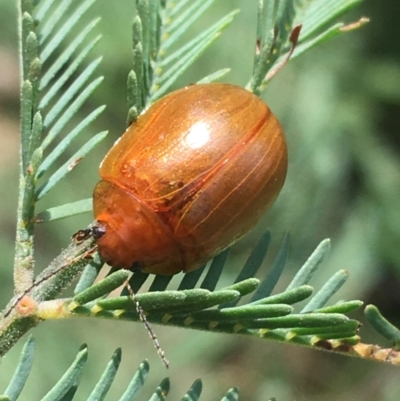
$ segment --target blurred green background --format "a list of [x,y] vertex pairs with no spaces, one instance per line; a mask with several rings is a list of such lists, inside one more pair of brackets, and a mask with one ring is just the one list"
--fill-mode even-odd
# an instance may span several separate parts
[[[231,281],[265,226],[271,227],[274,240],[260,277],[266,274],[286,228],[292,232],[291,256],[280,289],[284,286],[321,240],[327,237],[332,238],[332,253],[313,282],[317,287],[338,269],[348,269],[351,278],[340,293],[340,298],[357,298],[376,304],[389,319],[400,325],[399,273],[400,269],[400,41],[396,17],[400,10],[397,0],[386,0],[384,6],[374,0],[366,0],[344,20],[350,23],[362,16],[370,16],[371,22],[361,30],[344,35],[311,51],[290,63],[273,81],[263,96],[280,120],[286,132],[290,157],[289,175],[282,193],[259,227],[232,249],[230,259],[231,268],[226,270],[223,283]],[[168,375],[172,382],[171,399],[179,399],[197,377],[203,378],[203,400],[218,400],[231,385],[240,386],[242,400],[255,401],[275,396],[279,400],[398,400],[400,392],[399,369],[390,366],[267,341],[155,326],[160,341],[171,363],[171,371],[165,372],[142,325],[98,320],[76,319],[69,321],[44,322],[33,332],[38,345],[34,369],[22,399],[38,400],[64,372],[82,342],[89,344],[89,359],[78,398],[85,399],[91,385],[105,366],[114,349],[121,345],[123,352],[122,366],[108,399],[116,399],[142,359],[148,358],[151,365],[149,384],[142,395],[144,401],[163,377]],[[103,17],[95,33],[103,33],[103,39],[92,53],[105,56],[99,70],[106,80],[82,110],[85,114],[102,104],[108,105],[106,111],[81,141],[75,144],[68,156],[94,133],[106,129],[111,132],[104,144],[80,164],[65,181],[38,205],[38,210],[90,196],[97,179],[98,166],[106,151],[124,130],[126,115],[126,76],[131,67],[130,26],[133,14],[133,0],[98,0],[85,17],[85,24],[95,16]],[[1,0],[0,5],[0,254],[1,303],[5,305],[12,295],[12,277],[18,174],[19,127],[18,122],[19,94],[16,22],[16,1]],[[255,38],[256,0],[219,0],[189,32],[187,37],[192,37],[233,9],[241,7],[241,12],[221,37],[176,84],[176,88],[194,82],[207,74],[226,66],[233,70],[224,80],[244,86],[250,77]],[[91,221],[92,216],[89,214],[40,226],[37,231],[36,267],[39,272],[68,243],[70,235]],[[22,341],[3,360],[1,366],[0,388],[4,389],[18,358]],[[364,342],[376,342],[389,347],[364,325],[361,332]]]

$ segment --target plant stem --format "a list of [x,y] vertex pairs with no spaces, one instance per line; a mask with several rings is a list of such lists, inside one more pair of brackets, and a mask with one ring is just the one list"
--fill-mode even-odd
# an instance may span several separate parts
[[25,47],[27,37],[33,28],[33,20],[31,13],[33,6],[31,1],[18,0],[18,7],[19,56],[20,62],[20,91],[21,95],[20,118],[21,143],[20,154],[19,200],[18,202],[17,217],[16,244],[14,266],[14,292],[18,294],[22,293],[32,286],[33,280],[33,267],[34,263],[33,254],[33,227],[32,218],[34,211],[33,195],[34,185],[27,185],[27,181],[33,184],[33,180],[30,173],[27,164],[28,145],[31,132],[33,108],[32,86],[27,78],[27,71],[29,67],[24,56],[26,51]]

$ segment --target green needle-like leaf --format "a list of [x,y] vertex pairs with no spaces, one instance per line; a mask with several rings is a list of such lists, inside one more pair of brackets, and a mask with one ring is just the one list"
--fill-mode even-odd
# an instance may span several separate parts
[[347,271],[340,270],[331,277],[323,286],[312,298],[307,305],[303,308],[301,312],[304,313],[310,312],[316,309],[321,308],[325,305],[328,300],[336,293],[347,280],[349,275]]
[[239,282],[227,287],[226,287],[221,290],[231,290],[238,291],[241,295],[242,297],[251,293],[255,291],[258,287],[260,283],[259,279],[253,278],[249,278],[249,279]]
[[31,139],[31,125],[32,121],[33,99],[33,91],[32,84],[29,80],[25,80],[22,85],[21,92],[21,110],[20,114],[21,140],[22,157],[23,169],[23,173],[26,174],[27,167],[29,159],[29,155]]
[[267,230],[260,238],[252,251],[243,268],[235,281],[236,282],[240,282],[246,279],[254,276],[258,271],[267,253],[271,239],[271,233]]
[[[49,83],[56,75],[61,69],[68,61],[77,48],[86,38],[96,26],[100,20],[99,17],[88,24],[76,38],[71,43],[63,52],[51,66],[48,70],[43,76],[41,80],[40,87],[41,90],[45,89]],[[47,99],[42,106],[44,107],[49,103],[49,99]],[[93,46],[97,42],[97,38],[92,42]],[[90,46],[88,45],[82,52],[81,55]],[[79,57],[75,60],[79,60],[80,56]],[[71,67],[74,63],[72,61]],[[63,86],[59,84],[60,88]]]
[[[348,30],[346,26],[342,23],[339,23],[334,25],[320,34],[305,42],[296,47],[291,58],[293,59],[299,56],[309,50],[313,47],[317,45],[321,44],[338,36],[344,33]],[[369,22],[369,20],[365,18],[361,18],[360,20],[355,23],[351,29],[356,29]]]
[[99,143],[105,138],[109,131],[104,131],[97,134],[83,145],[75,154],[54,173],[41,188],[38,189],[36,196],[38,200],[41,198],[53,188],[57,185],[59,181],[65,177],[75,166],[80,160],[84,157]]
[[4,393],[4,395],[8,396],[10,400],[17,400],[27,380],[30,373],[33,362],[34,355],[35,349],[35,343],[32,337],[30,337],[23,347],[17,367],[11,380]]
[[[170,2],[166,1],[166,8],[168,17],[174,20],[179,17],[179,13],[180,13],[190,4],[194,3],[194,1],[192,0],[181,0],[177,2]],[[200,3],[202,2],[199,0],[195,0],[195,2]]]
[[[178,291],[173,291],[151,292],[136,295],[139,302],[143,310],[147,312],[154,310],[174,310],[178,307],[190,308],[191,307],[203,309],[205,307],[209,307],[217,305],[226,298],[235,298],[239,296],[238,291],[218,291],[213,293],[207,290],[201,289],[192,289],[194,290]],[[102,308],[112,310],[127,309],[136,310],[136,306],[133,299],[129,296],[115,298],[102,300],[97,301],[97,305]]]
[[98,36],[87,45],[85,47],[81,52],[71,63],[65,71],[56,81],[52,86],[45,94],[41,100],[39,104],[39,108],[43,109],[48,105],[53,98],[68,80],[81,64],[90,51],[91,51],[100,40],[101,36]]
[[[181,291],[170,291],[158,293],[156,292],[145,294],[137,294],[142,309],[147,312],[154,309],[158,310],[163,307],[169,307],[171,308],[182,305],[182,303],[190,305],[193,302],[188,301],[185,292]],[[105,310],[131,310],[136,311],[136,306],[135,302],[131,296],[122,296],[117,298],[112,298],[100,300],[96,303],[97,306]],[[208,297],[208,293],[204,295]]]
[[303,9],[303,13],[297,13],[296,22],[302,24],[301,40],[304,41],[341,15],[347,12],[361,2],[363,0],[323,0],[325,1],[317,0],[319,1],[304,2],[304,5],[299,4],[299,9]]
[[93,200],[90,198],[79,201],[73,202],[52,208],[47,209],[41,212],[37,215],[35,219],[37,223],[47,222],[68,217],[70,216],[92,211],[92,204]]
[[[129,281],[130,286],[134,293],[137,293],[145,282],[149,276],[149,274],[138,271],[139,272],[135,272]],[[126,295],[130,293],[127,288],[124,288],[122,295]]]
[[41,58],[43,62],[47,60],[53,52],[59,45],[66,36],[73,28],[77,23],[82,16],[96,0],[87,0],[80,2],[79,6],[75,8],[74,12],[71,16],[58,31],[52,38],[45,47],[41,54]]
[[379,311],[374,305],[367,305],[364,312],[366,317],[368,321],[375,330],[385,338],[393,342],[398,349],[400,346],[400,330],[384,318]]
[[121,350],[119,347],[114,353],[111,359],[101,377],[99,381],[86,401],[100,401],[104,399],[113,382],[119,367],[121,360]]
[[235,11],[223,18],[217,23],[204,32],[200,37],[194,39],[189,51],[186,52],[173,66],[166,70],[164,74],[157,80],[153,83],[153,92],[151,96],[151,101],[153,102],[160,98],[194,61],[218,38],[222,30],[226,28],[232,21],[237,12]]
[[67,11],[71,4],[73,0],[65,0],[62,2],[60,2],[59,6],[54,10],[50,16],[42,26],[41,29],[41,35],[40,39],[41,43],[44,43],[48,37],[52,34],[54,30],[58,25],[60,21]]
[[[52,0],[43,0],[40,7],[36,11],[37,0],[20,0],[22,9],[32,10],[23,13],[22,24],[23,83],[21,89],[22,96],[21,107],[21,143],[23,186],[20,192],[21,196],[19,216],[19,227],[26,227],[26,233],[20,228],[18,241],[32,241],[29,237],[35,223],[61,218],[82,212],[79,207],[88,210],[87,203],[76,203],[50,209],[34,217],[37,200],[43,196],[59,182],[106,134],[101,133],[91,139],[49,178],[47,182],[37,189],[38,181],[56,161],[65,156],[71,142],[80,134],[97,118],[105,107],[99,107],[80,122],[49,152],[48,147],[72,119],[76,118],[76,113],[102,81],[102,77],[89,81],[100,62],[100,58],[91,62],[75,79],[73,75],[81,65],[88,53],[98,41],[99,36],[87,44],[77,56],[73,57],[77,49],[86,39],[99,20],[88,22],[71,43],[63,49],[65,40],[75,28],[77,22],[96,0],[85,0],[73,7],[73,2],[69,0],[60,3]],[[25,258],[21,253],[25,246],[17,246],[17,255],[16,260]],[[60,53],[56,56],[52,55],[55,49]],[[37,11],[33,18],[30,13]],[[43,162],[43,152],[47,153]]]
[[347,314],[356,310],[357,310],[363,306],[363,302],[362,301],[354,300],[355,301],[340,302],[334,305],[322,308],[316,309],[315,308],[314,312],[321,313],[338,313]]
[[129,276],[129,272],[127,270],[121,269],[103,279],[96,284],[86,289],[82,292],[74,296],[73,302],[78,305],[82,305],[96,299],[108,294],[125,283]]
[[232,70],[229,68],[224,68],[213,73],[197,81],[197,84],[205,84],[214,82],[218,81],[230,72]]
[[269,318],[288,315],[292,312],[292,308],[287,305],[275,305],[264,305],[236,307],[231,308],[197,311],[189,316],[196,321],[206,321],[229,322],[237,322],[244,319],[247,320]]
[[[249,278],[254,276],[258,271],[267,253],[271,238],[271,235],[269,231],[266,231],[260,238],[257,244],[252,251],[244,266],[235,281],[235,283],[239,283]],[[221,307],[230,307],[236,304],[228,304],[226,305],[221,305]]]
[[168,26],[165,32],[167,39],[163,41],[163,45],[164,52],[171,46],[180,38],[185,34],[187,30],[216,0],[207,0],[205,1],[192,1],[192,4],[184,11],[178,16],[174,18],[173,22]]
[[151,397],[149,400],[150,401],[162,401],[166,400],[166,398],[169,392],[170,388],[170,383],[168,378],[167,378],[163,380],[157,388],[155,392]]
[[22,205],[21,214],[22,221],[26,222],[30,222],[32,215],[33,211],[32,202],[32,194],[35,188],[35,175],[38,169],[43,156],[41,148],[37,148],[32,155],[32,157],[28,166],[27,173],[25,180],[24,186],[21,191],[22,195]]
[[53,122],[72,99],[76,96],[79,91],[86,83],[90,77],[94,72],[101,62],[102,58],[103,57],[99,57],[86,67],[86,69],[75,79],[73,83],[59,98],[52,108],[47,112],[45,121],[44,122],[45,126],[50,126]]
[[[35,113],[32,124],[32,128],[31,132],[29,149],[28,151],[28,155],[29,161],[31,165],[34,164],[32,158],[33,160],[33,155],[37,150],[39,147],[43,129],[43,123],[41,114],[39,111]],[[39,168],[35,168],[35,173],[38,169]]]
[[[239,398],[239,389],[236,387],[230,389],[229,390],[221,400],[222,401],[237,401]],[[275,400],[271,400],[269,401],[273,401]]]
[[210,290],[211,291],[215,289],[219,279],[222,273],[223,268],[229,255],[230,249],[230,248],[222,252],[214,258],[204,279],[201,285],[201,288]]
[[290,243],[290,235],[288,232],[283,239],[282,245],[270,271],[264,281],[262,281],[259,287],[253,296],[251,300],[253,302],[266,297],[270,295],[279,279],[282,273],[285,266]]
[[143,361],[139,367],[124,393],[121,397],[119,401],[128,401],[135,400],[137,395],[143,386],[148,375],[150,367],[147,361]]
[[[183,1],[172,3],[163,1],[155,2],[139,1],[137,7],[137,14],[133,24],[133,71],[130,72],[128,80],[128,113],[127,122],[129,126],[148,105],[164,95],[178,78],[220,34],[225,27],[231,22],[235,12],[228,15],[196,37],[170,54],[170,49],[182,38],[189,27],[210,7],[214,0],[203,1],[199,0]],[[210,82],[220,78],[226,73],[225,69],[205,77],[204,82]]]
[[43,397],[41,401],[54,401],[62,399],[72,387],[76,386],[79,382],[80,378],[82,374],[82,371],[87,359],[87,354],[88,354],[86,345],[84,345],[78,353],[74,361],[70,367],[65,373],[55,386]]
[[286,289],[287,291],[300,286],[308,283],[328,252],[330,248],[330,239],[326,239],[321,242],[306,262],[298,272],[293,279]]
[[149,289],[149,292],[160,291],[165,291],[170,281],[172,280],[173,276],[156,276],[153,281]]
[[284,303],[290,305],[300,302],[306,299],[311,295],[313,291],[313,287],[306,285],[301,286],[290,290],[286,290],[285,292],[270,296],[250,303],[253,305],[265,304],[269,304]]
[[195,270],[184,275],[184,276],[178,288],[178,290],[184,290],[194,288],[198,282],[206,267],[206,265],[203,266]]
[[322,338],[325,333],[327,339],[341,338],[349,336],[354,335],[359,326],[358,322],[354,320],[349,320],[347,322],[333,326],[319,327],[309,327],[303,328],[305,327],[292,328],[289,332],[299,335],[316,335]]
[[96,253],[91,261],[85,268],[74,290],[74,295],[77,295],[81,293],[85,290],[89,289],[90,285],[91,287],[95,281],[97,276],[104,264],[99,255]]
[[[343,314],[361,307],[360,301],[344,302],[309,313],[294,314],[292,305],[309,298],[314,289],[308,285],[296,286],[279,294],[270,295],[241,306],[235,306],[240,298],[256,290],[259,284],[258,279],[250,278],[216,291],[214,289],[228,253],[218,256],[211,266],[208,276],[215,274],[210,290],[200,288],[191,290],[165,291],[172,277],[166,276],[156,277],[151,286],[151,292],[135,295],[150,322],[159,323],[212,331],[258,335],[260,329],[268,332],[262,332],[261,337],[284,341],[288,341],[311,346],[318,342],[332,339],[355,343],[357,339],[356,335],[359,325],[358,321],[350,319]],[[86,297],[90,292],[90,287],[84,294],[84,298],[78,302],[81,307],[70,306],[74,314],[139,321],[135,300],[130,296],[106,299],[98,299],[107,294],[110,289]],[[321,307],[339,288],[344,283],[343,274],[347,277],[347,273],[340,271],[317,293],[312,302]],[[265,255],[265,240],[269,241],[269,234],[264,234],[247,262],[254,269],[255,264],[259,265]],[[316,266],[320,261],[324,242],[302,268],[304,275],[299,275],[308,281]],[[279,264],[279,277],[285,264],[289,243],[289,236],[286,235],[274,264]],[[141,285],[148,275],[135,273]],[[271,291],[272,285],[268,285],[268,295]],[[92,271],[91,282],[96,272]],[[198,275],[192,284],[197,283]],[[213,265],[216,273],[210,273],[213,269]],[[277,278],[273,280],[275,286]],[[97,289],[98,283],[93,288]]]
[[78,124],[70,133],[66,135],[63,139],[45,159],[42,163],[37,175],[39,179],[53,164],[57,160],[63,155],[65,151],[76,137],[85,131],[89,124],[93,122],[104,110],[106,106],[101,106],[95,110],[91,113]]
[[39,22],[45,18],[53,5],[57,0],[49,0],[45,1],[41,1],[36,14],[36,17]]
[[[338,314],[324,314],[314,313],[312,314],[292,314],[287,316],[264,319],[248,322],[246,323],[246,327],[251,328],[260,328],[271,329],[290,328],[301,327],[316,328],[334,326],[347,323],[350,319],[344,315]],[[357,327],[360,323],[354,320]]]
[[99,77],[89,84],[81,93],[68,107],[62,115],[58,120],[52,127],[44,140],[42,144],[43,149],[47,149],[46,148],[62,130],[65,126],[77,112],[83,104],[94,91],[100,85],[103,80],[103,77]]
[[181,400],[182,401],[198,401],[198,400],[200,397],[202,390],[202,381],[199,379],[193,383],[191,387],[185,395]]

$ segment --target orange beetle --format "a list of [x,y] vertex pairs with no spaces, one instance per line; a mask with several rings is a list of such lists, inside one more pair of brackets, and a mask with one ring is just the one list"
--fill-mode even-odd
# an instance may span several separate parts
[[97,242],[100,255],[109,265],[156,274],[167,275],[194,270],[232,244],[249,231],[271,205],[281,190],[286,176],[287,166],[287,148],[280,124],[265,103],[255,95],[240,87],[228,84],[213,83],[190,86],[176,91],[160,99],[132,124],[104,158],[100,168],[101,179],[94,191],[93,201],[96,223],[92,231]]

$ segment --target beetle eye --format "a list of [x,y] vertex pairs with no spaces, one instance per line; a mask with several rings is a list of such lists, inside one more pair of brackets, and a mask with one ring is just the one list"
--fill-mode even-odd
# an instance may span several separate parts
[[98,223],[98,224],[92,227],[92,234],[94,239],[96,240],[100,238],[106,233],[106,229],[105,226],[100,223]]
[[136,262],[133,262],[130,268],[133,272],[137,272],[141,271],[141,270],[143,267],[142,263],[138,261],[134,261]]

